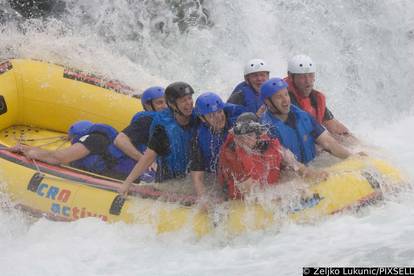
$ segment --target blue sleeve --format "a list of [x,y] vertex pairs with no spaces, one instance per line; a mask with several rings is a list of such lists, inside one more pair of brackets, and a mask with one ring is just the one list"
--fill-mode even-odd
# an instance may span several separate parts
[[140,144],[147,144],[149,140],[150,136],[150,127],[153,120],[154,119],[150,116],[144,116],[133,122],[127,127],[122,131],[130,139],[134,146],[138,148]]
[[317,122],[313,116],[309,116],[311,119],[311,123],[313,127],[313,131],[311,133],[312,137],[316,140],[326,129],[320,124]]
[[227,119],[228,122],[230,127],[233,127],[239,115],[243,114],[242,113],[246,112],[246,108],[244,106],[230,103],[225,103],[224,107],[224,111],[226,115]]

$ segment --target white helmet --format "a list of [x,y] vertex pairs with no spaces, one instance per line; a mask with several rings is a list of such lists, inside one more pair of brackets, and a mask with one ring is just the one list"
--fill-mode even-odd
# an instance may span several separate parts
[[270,70],[267,64],[263,60],[259,59],[252,59],[245,65],[244,70],[244,76],[245,76],[252,73],[261,72],[270,72]]
[[288,65],[288,72],[294,74],[315,73],[316,70],[315,65],[310,57],[305,55],[296,55],[289,60]]

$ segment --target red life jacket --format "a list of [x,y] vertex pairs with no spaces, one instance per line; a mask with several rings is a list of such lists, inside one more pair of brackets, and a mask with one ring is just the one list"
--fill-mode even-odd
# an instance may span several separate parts
[[236,186],[235,182],[242,182],[250,178],[260,183],[262,187],[269,185],[274,185],[278,182],[280,174],[280,165],[281,161],[280,144],[277,139],[272,139],[267,135],[262,135],[259,140],[266,143],[266,147],[262,150],[247,152],[241,147],[237,146],[234,141],[234,134],[229,134],[220,151],[219,166],[219,181],[227,191],[228,197],[231,199],[242,199],[243,196]]
[[314,90],[310,93],[309,97],[304,97],[299,93],[294,85],[292,80],[289,76],[284,79],[288,84],[288,88],[289,94],[293,96],[298,104],[300,108],[304,110],[310,114],[316,119],[318,123],[322,123],[325,114],[326,106],[326,101],[325,97],[320,91]]

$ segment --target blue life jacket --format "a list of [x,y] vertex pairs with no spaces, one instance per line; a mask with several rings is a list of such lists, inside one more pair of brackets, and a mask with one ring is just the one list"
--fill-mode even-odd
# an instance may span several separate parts
[[224,142],[227,136],[229,128],[227,123],[223,130],[219,133],[213,133],[210,128],[206,123],[202,122],[199,126],[197,130],[195,139],[197,139],[199,148],[201,152],[204,163],[204,170],[208,172],[216,172],[217,170],[218,158],[220,149]]
[[224,103],[224,112],[226,116],[226,123],[225,127],[222,132],[216,134],[212,132],[209,126],[205,123],[200,123],[195,134],[204,162],[205,171],[210,172],[216,172],[218,161],[219,151],[227,136],[229,129],[233,127],[239,115],[245,112],[245,108],[242,106],[229,103]]
[[114,128],[108,125],[104,124],[94,124],[94,125],[78,135],[72,139],[71,143],[74,144],[78,142],[81,137],[95,133],[100,133],[106,136],[110,142],[104,154],[90,154],[83,158],[72,162],[71,165],[74,167],[82,169],[96,173],[102,173],[106,171],[112,170],[116,173],[126,175],[128,175],[134,166],[136,161],[132,159],[127,156],[113,144],[113,142],[118,133]]
[[[137,113],[136,113],[131,120],[130,124],[132,124],[136,122],[138,120],[144,117],[149,117],[154,118],[154,116],[158,113],[154,111],[142,111]],[[145,144],[137,144],[139,145],[134,145],[136,146],[138,151],[142,154],[143,154],[147,147],[147,145]]]
[[229,126],[229,128],[232,128],[236,122],[237,118],[243,113],[248,112],[245,106],[229,103],[225,103],[224,106],[224,112],[226,115],[227,122]]
[[169,153],[165,156],[157,156],[157,163],[158,167],[157,170],[156,181],[159,182],[174,178],[183,177],[188,173],[190,157],[191,139],[194,131],[194,127],[182,128],[177,122],[174,117],[173,111],[169,108],[162,111],[157,112],[151,125],[150,131],[151,137],[153,134],[156,126],[159,125],[165,129],[169,142]]
[[311,134],[314,129],[312,124],[310,115],[294,105],[291,105],[290,110],[294,114],[296,121],[296,129],[292,128],[276,117],[272,115],[270,111],[268,110],[262,115],[261,120],[262,123],[268,125],[269,129],[269,136],[278,138],[282,145],[286,148],[292,151],[298,161],[306,164],[315,158],[316,154],[315,144],[315,140]]
[[259,93],[255,92],[253,88],[245,81],[243,81],[236,86],[232,93],[236,92],[241,91],[244,97],[244,101],[243,106],[247,107],[246,108],[245,112],[251,112],[256,113],[258,110],[263,104],[263,102],[261,98]]

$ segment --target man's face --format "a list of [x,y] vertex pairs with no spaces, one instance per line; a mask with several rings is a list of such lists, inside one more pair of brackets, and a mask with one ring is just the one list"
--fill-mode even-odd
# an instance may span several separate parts
[[[273,106],[274,105],[278,110],[280,113],[285,115],[289,113],[290,109],[290,105],[291,103],[287,88],[283,88],[283,89],[272,95],[270,98],[266,99],[266,103],[268,107],[272,110],[274,110]],[[272,105],[269,101],[271,100],[274,104]]]
[[176,105],[179,110],[180,111],[187,117],[191,116],[193,108],[193,102],[192,95],[186,95],[186,96],[179,98],[176,101]]
[[313,89],[314,84],[315,80],[315,73],[305,73],[303,74],[294,74],[290,75],[292,76],[293,83],[299,92],[303,96],[308,97],[311,92]]
[[214,112],[204,115],[204,120],[216,131],[218,131],[224,129],[226,123],[226,119],[225,114],[223,110],[219,110],[219,111]]
[[152,102],[152,106],[154,107],[154,111],[158,111],[157,112],[166,108],[167,108],[167,103],[166,105],[165,97],[158,97],[160,98],[153,99]]
[[256,73],[252,73],[245,76],[245,80],[251,85],[256,92],[258,92],[260,91],[260,87],[263,83],[269,79],[269,72],[254,72]]

